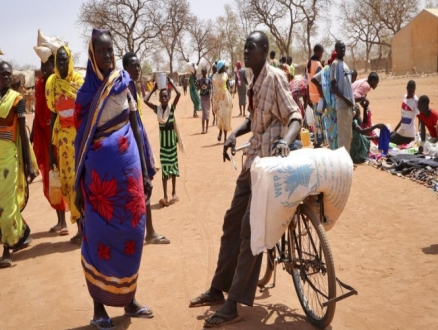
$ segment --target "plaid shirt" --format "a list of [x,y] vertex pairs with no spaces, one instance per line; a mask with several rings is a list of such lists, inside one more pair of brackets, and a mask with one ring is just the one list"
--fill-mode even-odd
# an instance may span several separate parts
[[249,85],[249,118],[251,122],[251,130],[253,134],[249,141],[250,146],[245,164],[243,169],[249,169],[256,156],[265,157],[271,156],[271,148],[275,140],[283,137],[286,132],[291,121],[295,119],[302,122],[302,117],[298,107],[292,97],[284,72],[271,66],[266,62],[255,83],[253,77]]

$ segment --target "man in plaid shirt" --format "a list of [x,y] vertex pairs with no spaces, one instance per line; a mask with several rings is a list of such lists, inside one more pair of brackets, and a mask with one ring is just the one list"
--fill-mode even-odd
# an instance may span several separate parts
[[[253,305],[262,259],[262,254],[253,256],[250,246],[250,218],[251,184],[250,168],[255,157],[286,156],[290,153],[289,145],[295,141],[301,129],[302,117],[297,106],[292,97],[286,77],[282,71],[269,65],[267,58],[269,51],[269,42],[265,33],[257,31],[250,34],[245,43],[244,54],[245,66],[252,69],[254,76],[249,86],[249,114],[242,125],[232,133],[224,145],[223,156],[225,161],[230,158],[227,152],[229,148],[234,149],[237,137],[247,133],[251,132],[250,147],[244,167],[239,177],[230,209],[225,214],[221,244],[216,271],[212,281],[210,289],[190,302],[190,307],[196,307],[225,303],[214,315],[205,320],[204,327],[221,327],[227,324],[236,323],[242,319],[237,312],[237,302],[249,306]],[[225,302],[223,292],[228,292],[228,297]]]

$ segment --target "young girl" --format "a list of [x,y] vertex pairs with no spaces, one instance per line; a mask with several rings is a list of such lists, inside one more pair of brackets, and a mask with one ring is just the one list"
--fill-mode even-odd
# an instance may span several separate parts
[[[159,124],[160,134],[160,159],[161,163],[164,198],[158,202],[163,206],[168,206],[179,200],[176,194],[176,177],[179,176],[177,152],[177,144],[178,140],[175,128],[175,120],[174,113],[181,94],[175,86],[172,80],[168,79],[173,89],[175,90],[176,96],[172,104],[169,104],[169,96],[167,88],[159,91],[159,100],[160,104],[158,107],[149,101],[150,97],[157,89],[157,84],[145,100],[146,105],[152,109],[156,113]],[[167,181],[172,177],[172,200],[168,201],[167,188]]]
[[209,120],[210,114],[210,107],[211,103],[210,97],[212,84],[211,80],[207,76],[207,70],[204,66],[202,69],[202,77],[198,81],[198,88],[200,93],[202,112],[202,134],[206,134],[208,131]]

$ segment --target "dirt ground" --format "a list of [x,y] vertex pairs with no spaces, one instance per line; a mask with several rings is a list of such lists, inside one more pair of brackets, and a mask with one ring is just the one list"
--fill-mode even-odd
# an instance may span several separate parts
[[[438,301],[438,255],[437,196],[422,186],[363,165],[358,167],[354,173],[352,190],[346,209],[335,227],[328,235],[334,257],[337,277],[359,290],[359,294],[338,303],[331,329],[438,329],[437,305]],[[124,318],[122,309],[108,308],[109,313],[117,325],[117,329],[202,329],[203,320],[214,308],[188,309],[189,300],[208,288],[216,265],[223,216],[230,203],[238,174],[229,163],[222,163],[222,147],[217,142],[217,129],[211,126],[207,135],[201,135],[201,120],[192,118],[192,106],[189,95],[183,96],[177,109],[177,115],[188,153],[179,155],[181,177],[177,181],[177,192],[181,201],[167,208],[161,208],[157,202],[162,196],[160,173],[154,182],[155,186],[152,202],[154,226],[171,240],[171,245],[147,245],[144,249],[138,286],[137,299],[154,310],[155,317],[149,320]],[[70,236],[64,238],[47,232],[56,221],[56,215],[43,196],[41,179],[37,178],[30,188],[31,198],[23,215],[31,227],[34,240],[30,248],[14,254],[14,267],[1,270],[0,309],[0,329],[94,329],[88,325],[93,314],[92,301],[87,290],[80,262],[80,249],[68,241],[76,229],[70,225]],[[257,294],[254,308],[239,306],[239,313],[244,317],[244,321],[226,329],[313,329],[306,319],[297,299],[291,278],[279,268],[276,288]],[[394,128],[399,119],[399,111],[407,79],[382,80],[377,89],[369,94],[374,123],[391,123]],[[428,94],[432,101],[432,107],[436,107],[438,102],[437,77],[417,78],[417,95]],[[154,114],[147,111],[145,115],[147,128],[157,156],[159,155],[158,128]],[[242,118],[233,117],[233,126],[237,127]],[[236,95],[234,115],[238,114]],[[243,143],[246,138],[241,138],[237,143]]]

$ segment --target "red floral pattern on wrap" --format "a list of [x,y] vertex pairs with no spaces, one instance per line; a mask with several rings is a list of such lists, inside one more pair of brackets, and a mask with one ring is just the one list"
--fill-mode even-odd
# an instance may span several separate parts
[[135,241],[133,240],[127,240],[125,244],[125,255],[129,256],[134,254],[135,252]]
[[128,193],[128,200],[126,206],[132,215],[132,224],[133,228],[136,228],[140,220],[141,216],[145,214],[146,210],[144,190],[142,177],[137,175],[135,176],[128,176],[128,183],[127,187]]
[[120,153],[123,153],[127,151],[129,147],[129,141],[128,137],[124,136],[122,136],[119,138],[118,145]]
[[91,204],[98,214],[103,217],[106,221],[110,221],[113,215],[114,207],[114,201],[111,199],[117,194],[117,183],[116,179],[108,180],[106,181],[101,179],[96,171],[92,170],[92,183],[89,188],[89,199]]
[[111,253],[110,248],[110,247],[105,245],[101,243],[99,243],[98,246],[98,251],[97,251],[99,259],[102,260],[107,260],[107,262],[110,258]]

